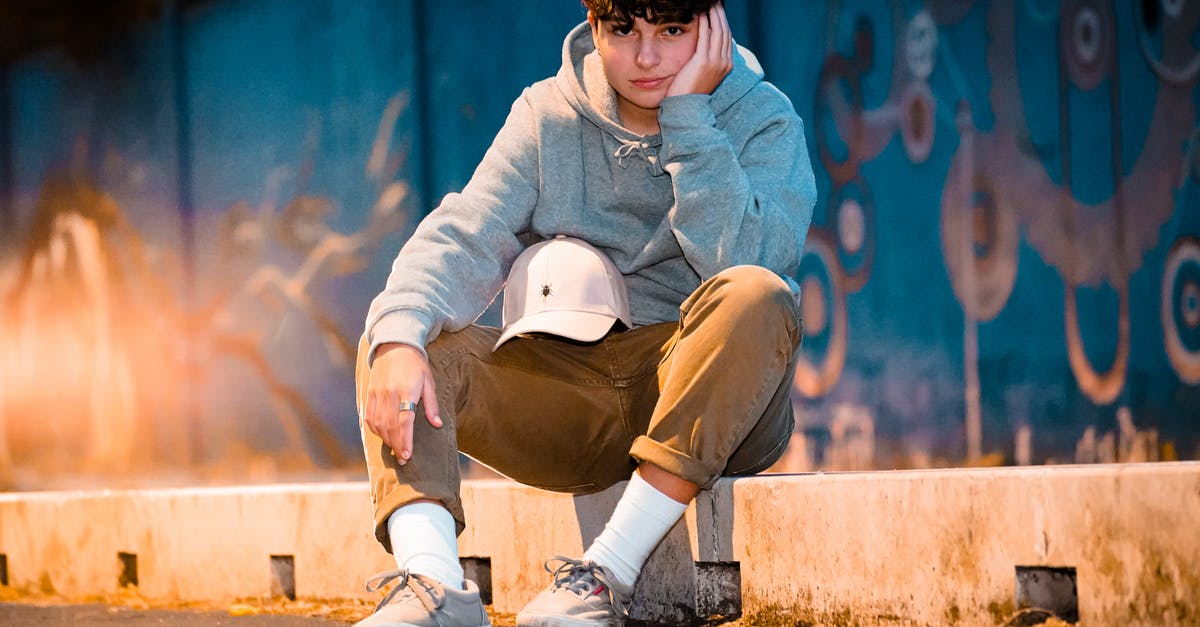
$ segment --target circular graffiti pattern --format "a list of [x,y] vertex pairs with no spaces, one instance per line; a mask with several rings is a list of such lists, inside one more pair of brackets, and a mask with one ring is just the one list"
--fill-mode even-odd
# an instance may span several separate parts
[[[836,184],[844,183],[855,176],[865,148],[866,132],[863,117],[863,94],[858,71],[851,60],[842,56],[830,56],[822,68],[818,85],[814,117],[818,122],[815,130],[818,154],[824,167]],[[837,156],[839,142],[844,145],[844,158]],[[848,131],[848,137],[843,137],[843,131]]]
[[811,276],[804,280],[804,284],[801,287],[803,296],[801,305],[803,318],[804,332],[808,335],[820,336],[824,334],[829,322],[829,318],[826,306],[828,299],[824,285],[819,279]]
[[938,38],[936,24],[928,11],[922,10],[913,16],[906,29],[904,37],[904,58],[913,77],[920,81],[926,81],[932,75]]
[[1118,333],[1116,354],[1108,371],[1101,373],[1096,370],[1087,356],[1080,330],[1076,291],[1077,286],[1064,276],[1065,308],[1065,322],[1069,364],[1081,391],[1096,405],[1105,405],[1113,402],[1121,392],[1127,376],[1130,344],[1130,320],[1128,283],[1116,287],[1119,302]]
[[1158,3],[1141,0],[1131,0],[1135,28],[1144,58],[1158,77],[1162,80],[1175,85],[1186,86],[1195,82],[1200,72],[1200,54],[1195,45],[1198,25],[1200,27],[1200,3],[1181,0],[1162,0]]
[[1188,235],[1177,240],[1172,246],[1168,255],[1163,277],[1161,310],[1165,347],[1170,362],[1183,382],[1191,385],[1200,384],[1200,239]]
[[1181,302],[1182,317],[1188,328],[1193,329],[1200,325],[1200,287],[1193,281],[1185,285]]
[[906,86],[901,97],[901,107],[900,130],[905,151],[910,161],[916,164],[923,163],[928,157],[932,149],[934,138],[936,101],[927,83],[921,82],[913,82]]
[[865,231],[863,208],[855,198],[849,198],[842,202],[838,210],[838,228],[839,240],[844,250],[853,254],[861,250],[865,237]]
[[1059,32],[1061,49],[1060,53],[1065,59],[1069,77],[1076,86],[1085,91],[1095,88],[1106,76],[1115,53],[1115,22],[1109,5],[1096,0],[1073,0],[1065,3],[1062,13]]
[[1073,40],[1077,58],[1087,65],[1095,65],[1100,55],[1101,46],[1099,39],[1100,18],[1097,12],[1089,8],[1079,12],[1075,17],[1072,30]]
[[947,264],[955,294],[965,310],[977,320],[984,321],[994,318],[1003,308],[1014,287],[1017,271],[1019,233],[1015,212],[998,204],[993,181],[986,173],[976,172],[973,177],[973,190],[963,190],[961,172],[963,155],[955,157],[943,191],[941,223],[943,253]]
[[810,233],[797,275],[797,282],[802,285],[801,310],[805,316],[804,325],[804,337],[794,376],[795,387],[806,398],[816,398],[825,394],[836,384],[844,368],[847,351],[847,316],[841,269],[838,263],[832,236],[825,230],[813,229]]
[[865,285],[870,276],[876,245],[875,205],[866,182],[860,177],[832,191],[829,204],[837,209],[833,225],[836,230],[837,257],[844,279],[843,286],[846,292],[856,292]]

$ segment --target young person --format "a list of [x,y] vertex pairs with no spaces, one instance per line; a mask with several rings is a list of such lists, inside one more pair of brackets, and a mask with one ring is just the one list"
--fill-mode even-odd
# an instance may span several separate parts
[[[519,613],[519,625],[602,625],[623,623],[638,574],[647,557],[701,488],[723,475],[751,474],[766,469],[783,453],[794,425],[788,394],[801,334],[795,273],[817,195],[801,122],[787,98],[765,80],[754,56],[734,44],[720,0],[584,0],[588,20],[567,34],[559,73],[524,90],[466,188],[446,196],[401,249],[384,290],[370,305],[357,374],[358,402],[379,540],[401,568],[372,582],[398,584],[363,625],[488,625],[476,586],[462,577],[455,540],[466,524],[459,495],[458,450],[518,481],[545,489],[585,493],[630,480],[607,526],[579,559],[563,558],[550,586]],[[600,333],[579,334],[580,316],[534,318],[531,305],[574,290],[580,299],[601,292]],[[472,324],[505,284],[505,331]],[[628,312],[620,311],[620,294],[627,294]]]

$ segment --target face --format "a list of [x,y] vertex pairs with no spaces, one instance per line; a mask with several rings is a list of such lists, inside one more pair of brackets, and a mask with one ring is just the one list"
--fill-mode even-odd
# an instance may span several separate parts
[[607,80],[618,94],[618,111],[626,123],[652,115],[656,121],[658,108],[676,74],[695,53],[698,36],[698,21],[694,18],[690,23],[651,23],[636,17],[633,24],[626,28],[613,21],[599,21],[589,14],[595,46],[600,55]]

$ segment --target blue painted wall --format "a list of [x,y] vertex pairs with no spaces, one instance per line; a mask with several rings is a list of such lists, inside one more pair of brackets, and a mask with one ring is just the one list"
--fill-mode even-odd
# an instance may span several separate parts
[[[563,35],[584,16],[573,0],[496,3],[404,0],[216,1],[138,29],[94,63],[82,65],[53,50],[0,69],[0,293],[5,296],[0,340],[0,476],[9,486],[37,485],[61,476],[133,477],[185,467],[189,478],[263,479],[360,469],[352,388],[352,352],[368,302],[381,287],[396,249],[441,196],[464,185],[523,86],[557,71]],[[770,79],[790,96],[805,122],[821,195],[799,280],[805,287],[806,336],[794,396],[800,426],[783,470],[1200,458],[1200,128],[1197,124],[1200,9],[1192,3],[1065,0],[1061,2],[842,1],[730,1],[734,37],[757,53]]]

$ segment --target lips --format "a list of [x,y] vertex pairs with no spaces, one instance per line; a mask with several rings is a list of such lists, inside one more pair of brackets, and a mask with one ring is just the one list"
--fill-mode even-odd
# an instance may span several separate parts
[[667,78],[665,77],[658,78],[647,78],[635,79],[631,81],[633,85],[641,89],[645,89],[649,90],[659,88],[666,82]]

